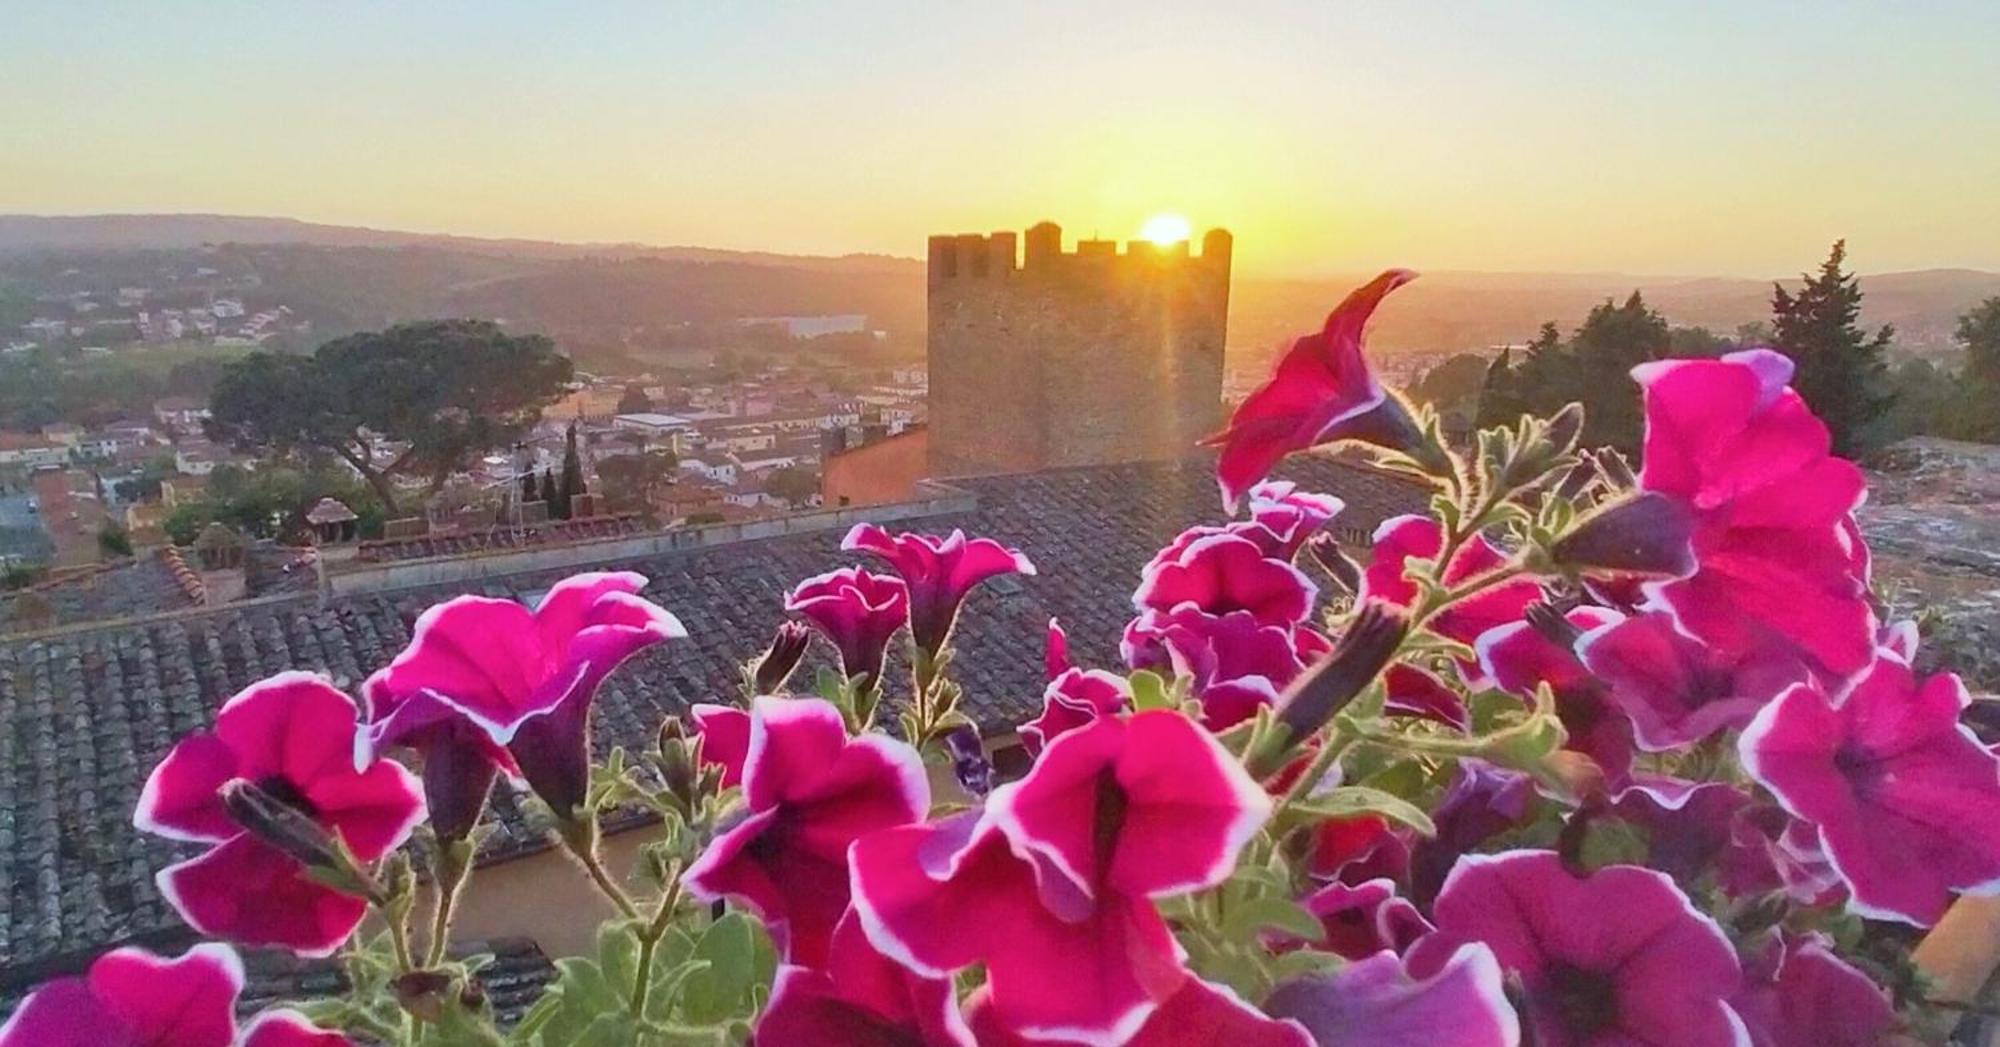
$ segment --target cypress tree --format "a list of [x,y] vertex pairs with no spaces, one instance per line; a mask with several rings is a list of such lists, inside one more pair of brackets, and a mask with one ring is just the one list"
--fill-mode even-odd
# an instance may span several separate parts
[[571,517],[573,500],[576,495],[584,493],[585,489],[582,466],[578,448],[576,423],[572,422],[567,429],[565,454],[563,461],[559,494],[562,518],[567,519]]
[[1775,346],[1796,363],[1793,387],[1830,429],[1835,453],[1851,458],[1868,449],[1870,427],[1889,407],[1892,397],[1883,393],[1886,376],[1885,354],[1894,330],[1886,324],[1871,338],[1857,326],[1862,292],[1855,277],[1844,270],[1845,241],[1836,241],[1817,275],[1804,276],[1804,285],[1796,295],[1775,284],[1772,302]]
[[549,517],[553,519],[559,518],[559,495],[553,475],[550,471],[545,470],[541,473],[540,486],[540,499],[545,503]]

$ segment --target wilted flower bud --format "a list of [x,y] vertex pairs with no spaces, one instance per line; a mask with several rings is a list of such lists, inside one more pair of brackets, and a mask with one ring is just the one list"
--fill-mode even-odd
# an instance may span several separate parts
[[1344,554],[1333,534],[1322,532],[1312,536],[1306,543],[1306,549],[1315,562],[1349,593],[1359,593],[1363,573],[1358,565]]
[[992,789],[993,767],[986,754],[976,727],[966,724],[955,728],[945,734],[943,743],[951,757],[954,776],[962,787],[973,796],[984,796]]
[[1555,565],[1582,571],[1669,577],[1682,577],[1695,569],[1692,547],[1694,513],[1680,500],[1652,492],[1645,492],[1620,501],[1592,515],[1549,549]]
[[430,970],[417,970],[398,975],[392,982],[392,988],[398,1003],[406,1012],[425,1022],[436,1023],[443,1017],[445,1003],[444,996],[451,986],[451,977],[442,972]]
[[806,653],[810,640],[810,629],[800,622],[785,621],[778,626],[771,643],[764,653],[755,660],[750,669],[751,684],[756,695],[779,693]]
[[1579,403],[1574,401],[1567,404],[1547,422],[1546,439],[1556,455],[1566,454],[1573,450],[1582,430],[1585,418],[1584,407]]
[[658,736],[660,767],[663,783],[672,795],[687,803],[693,803],[697,794],[699,738],[690,738],[681,720],[675,716],[669,716],[662,723]]
[[1635,486],[1637,482],[1628,462],[1620,452],[1611,448],[1600,448],[1594,455],[1601,473],[1615,488],[1623,490]]
[[1372,601],[1363,606],[1344,631],[1332,652],[1296,679],[1278,701],[1276,716],[1290,741],[1310,737],[1359,694],[1381,673],[1402,641],[1408,624],[1401,616],[1383,605]]
[[1586,456],[1570,468],[1558,484],[1555,491],[1556,496],[1565,500],[1572,500],[1582,495],[1599,476],[1598,466],[1593,458]]

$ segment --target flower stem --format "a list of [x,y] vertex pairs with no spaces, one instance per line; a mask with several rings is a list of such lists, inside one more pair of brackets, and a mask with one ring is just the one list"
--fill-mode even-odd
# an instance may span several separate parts
[[580,819],[565,819],[559,822],[558,833],[565,846],[578,861],[597,888],[626,919],[637,920],[641,918],[639,910],[628,894],[619,886],[604,867],[598,852],[598,828],[594,816]]
[[447,950],[452,919],[460,893],[469,876],[471,866],[470,841],[462,840],[440,841],[439,862],[434,883],[435,902],[425,967],[436,967],[443,960]]
[[678,866],[670,870],[666,888],[649,923],[638,932],[640,948],[637,960],[630,1010],[634,1018],[643,1018],[652,985],[652,969],[658,944],[670,924],[677,910],[681,889]]

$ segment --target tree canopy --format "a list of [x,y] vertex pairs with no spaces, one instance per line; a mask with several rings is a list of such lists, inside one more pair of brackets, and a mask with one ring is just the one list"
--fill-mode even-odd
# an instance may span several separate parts
[[1836,241],[1817,274],[1804,276],[1804,285],[1796,294],[1774,284],[1772,303],[1774,345],[1797,364],[1792,386],[1831,430],[1835,453],[1854,458],[1871,444],[1871,427],[1886,414],[1891,397],[1884,392],[1887,375],[1886,353],[1894,330],[1886,325],[1870,337],[1858,325],[1862,292],[1854,275],[1845,271],[1845,241]]
[[[279,454],[318,450],[341,457],[365,479],[391,514],[399,511],[396,480],[416,481],[432,492],[478,453],[511,443],[537,421],[542,408],[558,399],[571,376],[571,364],[541,335],[511,335],[490,321],[452,320],[404,324],[329,341],[309,357],[258,352],[230,365],[218,379],[211,400],[210,434],[239,446]],[[383,445],[397,445],[392,456]]]
[[[1587,414],[1582,439],[1589,445],[1636,449],[1641,433],[1640,403],[1633,392],[1628,372],[1638,364],[1670,355],[1676,342],[1675,330],[1634,291],[1622,304],[1607,300],[1594,307],[1567,341],[1553,322],[1544,324],[1516,362],[1511,353],[1503,353],[1487,370],[1477,420],[1481,427],[1510,423],[1524,413],[1551,414],[1570,402],[1582,403]],[[1684,335],[1682,343],[1701,342]]]

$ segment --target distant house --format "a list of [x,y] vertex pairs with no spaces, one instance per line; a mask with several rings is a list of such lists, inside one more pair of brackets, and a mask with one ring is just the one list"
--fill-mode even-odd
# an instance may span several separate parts
[[198,430],[204,421],[211,416],[206,402],[195,398],[175,396],[156,401],[153,406],[154,417],[162,425],[172,430],[190,432]]
[[23,433],[0,431],[0,465],[16,465],[31,469],[61,465],[67,460],[69,450],[67,446],[46,436]]
[[692,473],[719,484],[732,485],[736,483],[739,475],[738,464],[732,460],[718,460],[714,461],[697,458],[684,458],[678,464],[679,471]]

